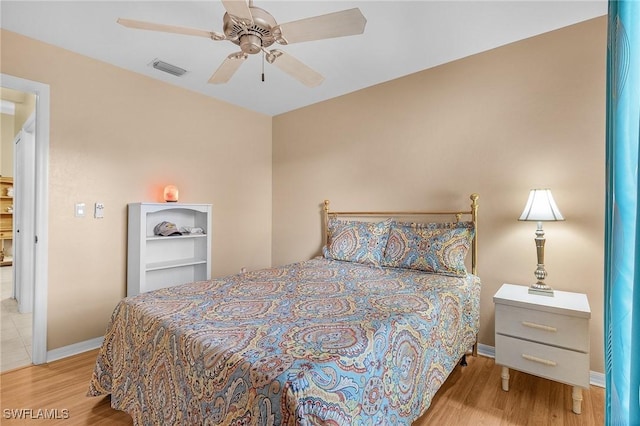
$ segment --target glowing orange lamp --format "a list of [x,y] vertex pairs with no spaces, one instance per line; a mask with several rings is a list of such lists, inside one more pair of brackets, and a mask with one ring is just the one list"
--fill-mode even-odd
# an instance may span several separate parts
[[164,189],[164,198],[166,202],[177,202],[179,197],[179,192],[178,188],[174,185],[166,185]]

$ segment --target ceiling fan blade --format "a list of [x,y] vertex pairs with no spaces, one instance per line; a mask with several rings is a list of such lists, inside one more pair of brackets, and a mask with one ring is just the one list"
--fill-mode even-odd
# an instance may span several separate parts
[[235,73],[246,59],[247,59],[248,55],[243,52],[237,52],[228,56],[222,63],[210,78],[208,82],[212,84],[220,84],[228,82]]
[[363,33],[366,23],[366,19],[358,8],[351,9],[317,16],[281,24],[274,29],[277,41],[282,44],[287,44],[361,34]]
[[246,0],[222,0],[222,3],[228,14],[239,19],[247,25],[253,25],[253,18],[250,10]]
[[203,37],[215,40],[224,40],[226,35],[215,32],[191,28],[160,24],[128,19],[119,18],[117,21],[120,25],[130,28],[155,31]]
[[321,84],[324,80],[323,76],[294,57],[280,50],[274,49],[275,50],[268,51],[266,56],[267,62],[275,65],[283,71],[299,81],[303,84],[309,87],[315,87]]

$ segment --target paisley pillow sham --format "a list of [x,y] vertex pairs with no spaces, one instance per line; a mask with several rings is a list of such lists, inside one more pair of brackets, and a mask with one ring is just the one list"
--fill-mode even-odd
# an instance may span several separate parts
[[383,266],[413,269],[453,276],[466,276],[465,258],[475,234],[474,224],[470,222],[446,223],[429,223],[425,224],[409,223],[398,223],[394,222],[391,226],[383,260],[381,264]]
[[323,256],[330,259],[348,261],[379,266],[382,261],[389,234],[390,225],[392,221],[389,219],[379,222],[345,221],[332,218],[328,220],[328,243],[323,249]]

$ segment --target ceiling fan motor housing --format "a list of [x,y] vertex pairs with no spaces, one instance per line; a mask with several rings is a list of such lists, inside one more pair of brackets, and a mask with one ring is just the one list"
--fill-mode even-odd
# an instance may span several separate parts
[[248,54],[255,54],[272,45],[276,40],[273,34],[273,28],[277,26],[275,19],[267,12],[260,8],[251,6],[250,9],[253,19],[253,24],[249,26],[242,23],[239,19],[235,19],[226,12],[223,18],[223,30],[228,40],[240,46],[241,50]]

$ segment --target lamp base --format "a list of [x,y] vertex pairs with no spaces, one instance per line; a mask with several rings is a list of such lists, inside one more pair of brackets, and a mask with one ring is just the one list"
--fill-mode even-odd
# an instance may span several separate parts
[[528,290],[528,293],[531,294],[554,297],[554,290],[550,287],[543,283],[537,283],[531,285]]

